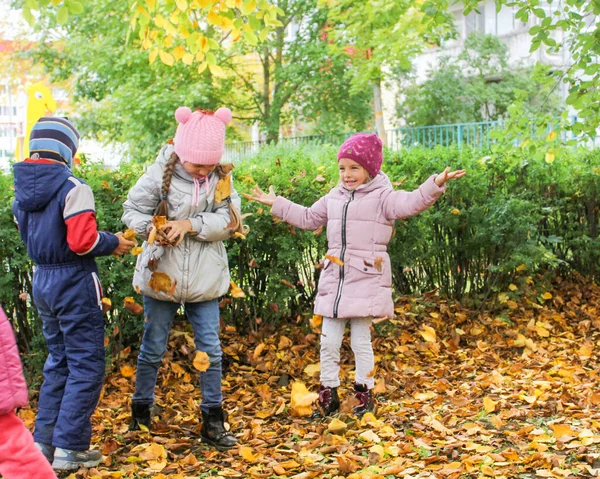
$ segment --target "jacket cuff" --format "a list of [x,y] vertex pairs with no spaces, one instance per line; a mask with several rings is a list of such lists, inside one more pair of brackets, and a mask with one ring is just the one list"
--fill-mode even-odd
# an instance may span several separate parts
[[435,183],[435,179],[438,175],[432,175],[425,182],[421,187],[424,196],[427,203],[432,203],[436,201],[438,197],[446,191],[446,183],[441,188]]
[[192,225],[192,229],[198,234],[201,232],[204,225],[203,217],[199,216],[198,217],[192,218],[188,218],[190,222]]
[[271,214],[272,214],[280,218],[284,218],[286,207],[289,203],[289,200],[281,196],[277,196],[275,201],[271,208]]

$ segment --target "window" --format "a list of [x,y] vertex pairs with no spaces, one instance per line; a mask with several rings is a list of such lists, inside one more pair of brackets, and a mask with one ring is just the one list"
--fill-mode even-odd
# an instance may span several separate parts
[[485,33],[485,5],[481,5],[480,10],[479,8],[480,14],[475,11],[471,11],[465,18],[465,39],[471,32],[478,32]]

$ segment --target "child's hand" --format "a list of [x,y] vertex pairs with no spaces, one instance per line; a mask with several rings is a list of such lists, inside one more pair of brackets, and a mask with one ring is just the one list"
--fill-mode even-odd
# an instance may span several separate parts
[[438,174],[434,180],[437,186],[441,187],[447,182],[453,179],[461,178],[466,174],[465,170],[450,171],[450,167],[447,167],[442,173]]
[[124,254],[130,251],[132,247],[134,247],[136,243],[134,241],[128,240],[124,237],[122,232],[119,232],[114,235],[119,239],[119,244],[112,254],[119,256]]
[[166,239],[168,243],[174,246],[179,246],[185,237],[186,234],[192,231],[192,223],[188,220],[182,220],[178,221],[170,221],[165,224],[162,229],[166,234]]
[[269,187],[269,194],[265,193],[258,185],[255,185],[252,191],[252,194],[244,194],[245,197],[250,200],[259,202],[266,205],[271,206],[273,205],[277,196],[274,191],[273,185]]

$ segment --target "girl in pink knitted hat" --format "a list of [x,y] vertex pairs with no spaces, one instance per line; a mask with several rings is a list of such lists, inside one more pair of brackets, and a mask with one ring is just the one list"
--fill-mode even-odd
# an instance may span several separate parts
[[[145,328],[137,364],[136,389],[132,399],[132,430],[151,427],[150,413],[155,397],[154,393],[159,367],[167,346],[169,331],[173,318],[182,305],[194,331],[196,350],[207,353],[210,363],[208,369],[200,374],[202,426],[201,433],[202,440],[220,449],[232,448],[238,440],[225,429],[221,384],[222,375],[219,330],[220,320],[218,298],[228,291],[230,280],[227,257],[223,242],[235,233],[244,231],[239,211],[241,203],[233,185],[229,169],[219,163],[223,154],[226,124],[233,118],[230,109],[222,108],[213,113],[181,107],[176,110],[175,117],[179,123],[173,143],[162,148],[156,161],[132,188],[124,205],[123,222],[139,234],[148,236],[137,262],[133,280],[134,288],[144,296]],[[172,286],[165,291],[152,281],[161,273],[168,276]],[[155,227],[152,220],[156,216],[166,217],[166,224]]]
[[372,393],[374,361],[370,332],[372,318],[393,317],[392,280],[390,259],[387,253],[387,245],[391,239],[395,220],[418,214],[432,206],[445,189],[445,182],[464,176],[465,170],[451,171],[447,167],[442,173],[432,176],[414,192],[395,191],[388,177],[381,171],[382,159],[382,143],[376,134],[361,133],[352,136],[339,148],[338,157],[340,179],[338,185],[308,209],[275,194],[271,186],[267,194],[257,186],[248,198],[272,207],[272,214],[299,228],[312,230],[327,225],[328,258],[337,257],[335,263],[326,258],[320,278],[314,313],[323,316],[320,357],[321,363],[319,404],[323,414],[331,414],[339,409],[340,403],[337,390],[339,386],[340,350],[346,323],[351,322],[351,346],[355,357],[356,367],[354,391],[357,402],[354,411],[359,416],[374,409]]

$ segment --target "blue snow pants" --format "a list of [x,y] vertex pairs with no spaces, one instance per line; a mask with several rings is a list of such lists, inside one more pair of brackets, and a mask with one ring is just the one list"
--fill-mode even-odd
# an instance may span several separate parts
[[42,319],[48,354],[44,367],[44,381],[40,390],[34,436],[35,441],[77,451],[88,450],[91,439],[91,416],[97,406],[103,383],[105,368],[104,345],[104,322],[101,299],[102,293],[97,267],[93,259],[83,259],[79,262],[53,265],[39,265],[34,271],[33,293],[34,301]]

